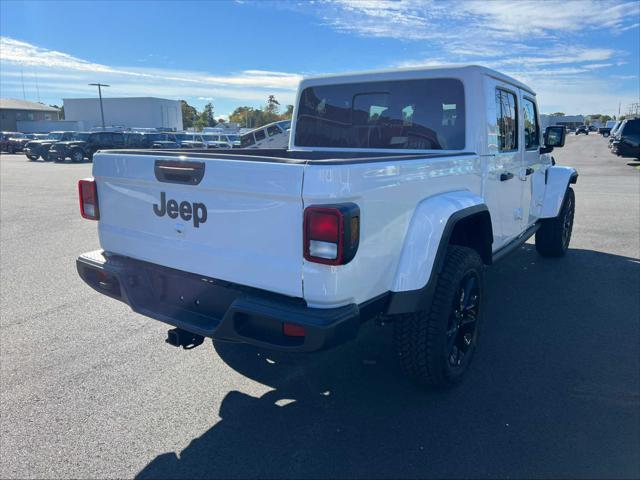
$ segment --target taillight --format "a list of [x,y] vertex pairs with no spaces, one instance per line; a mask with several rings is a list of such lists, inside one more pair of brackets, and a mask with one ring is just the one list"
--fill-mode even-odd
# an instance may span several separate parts
[[99,211],[98,202],[97,187],[94,179],[81,179],[78,183],[80,208],[81,214],[83,218],[93,220],[99,220]]
[[359,206],[351,203],[334,205],[312,206],[306,208],[304,214],[304,258],[311,262],[333,265],[343,265],[349,263],[354,257],[359,246],[360,216]]

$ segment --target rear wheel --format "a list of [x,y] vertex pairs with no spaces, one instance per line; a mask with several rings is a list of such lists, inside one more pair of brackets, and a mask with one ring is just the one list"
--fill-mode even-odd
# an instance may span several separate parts
[[12,145],[10,143],[7,147],[7,153],[12,154],[14,153],[15,149],[16,148]]
[[536,233],[535,238],[536,249],[539,254],[546,257],[559,257],[564,255],[568,249],[571,237],[575,211],[575,195],[573,189],[569,187],[566,192],[560,212],[558,216],[554,218],[542,220],[541,226]]
[[450,386],[460,381],[470,365],[476,346],[482,313],[483,263],[476,251],[466,247],[450,246],[446,256],[443,269],[438,278],[432,302],[427,310],[394,317],[395,329],[395,345],[404,371],[414,382],[421,386],[442,387]]
[[30,161],[34,161],[38,160],[38,156],[36,155],[27,155],[27,157]]

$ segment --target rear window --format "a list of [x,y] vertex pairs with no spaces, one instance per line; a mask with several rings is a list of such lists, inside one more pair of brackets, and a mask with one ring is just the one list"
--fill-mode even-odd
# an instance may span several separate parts
[[295,140],[296,146],[376,149],[459,150],[465,147],[465,116],[464,89],[461,81],[456,79],[422,79],[328,85],[307,88],[302,92],[297,117]]

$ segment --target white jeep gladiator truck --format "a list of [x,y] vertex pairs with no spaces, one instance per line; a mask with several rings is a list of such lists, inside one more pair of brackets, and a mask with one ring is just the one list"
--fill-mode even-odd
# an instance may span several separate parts
[[309,352],[331,347],[354,338],[363,322],[378,317],[394,322],[397,351],[404,370],[418,384],[444,386],[459,382],[472,359],[483,314],[483,269],[517,248],[535,233],[536,250],[543,256],[561,257],[567,250],[572,230],[575,201],[570,185],[578,179],[575,169],[555,165],[550,150],[564,145],[564,127],[550,127],[541,134],[535,92],[521,82],[485,67],[466,67],[401,70],[303,79],[299,88],[288,150],[104,151],[94,156],[93,178],[78,182],[82,217],[97,221],[101,250],[83,254],[76,260],[80,277],[97,291],[129,304],[134,311],[172,325],[166,342],[189,349],[200,344],[204,337],[293,352]]

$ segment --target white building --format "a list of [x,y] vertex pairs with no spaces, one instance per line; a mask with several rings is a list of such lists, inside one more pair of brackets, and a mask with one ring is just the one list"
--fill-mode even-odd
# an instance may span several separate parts
[[[106,126],[116,125],[127,128],[158,128],[179,131],[183,129],[181,106],[179,101],[152,97],[103,98],[104,122]],[[100,107],[100,102],[98,98],[75,98],[73,99],[63,99],[64,106],[65,120],[81,122],[84,131],[102,126]]]

